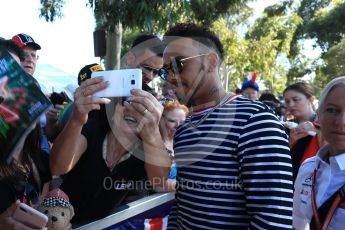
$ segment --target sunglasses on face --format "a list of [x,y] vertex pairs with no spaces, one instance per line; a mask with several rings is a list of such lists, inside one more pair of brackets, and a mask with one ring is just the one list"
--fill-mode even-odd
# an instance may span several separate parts
[[178,57],[173,58],[170,64],[165,65],[164,67],[159,70],[158,75],[165,81],[167,81],[169,73],[169,71],[170,71],[175,74],[181,74],[183,70],[184,62],[190,59],[192,59],[198,57],[208,55],[206,54],[201,54],[193,56],[184,58],[182,58],[182,59]]
[[141,69],[143,73],[147,74],[151,74],[152,72],[153,77],[156,77],[158,75],[159,71],[159,69],[156,69],[152,67],[148,66],[140,66]]

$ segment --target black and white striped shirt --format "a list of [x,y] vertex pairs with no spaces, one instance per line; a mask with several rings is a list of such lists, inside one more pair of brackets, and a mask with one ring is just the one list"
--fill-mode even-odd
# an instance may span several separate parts
[[[288,229],[292,229],[292,203],[293,191],[291,158],[286,134],[282,125],[268,107],[259,102],[256,102],[240,97],[214,110],[205,120],[196,127],[191,126],[189,118],[179,129],[176,134],[174,147],[177,167],[177,185],[176,198],[169,217],[168,229]],[[208,110],[192,117],[191,123],[196,124]]]

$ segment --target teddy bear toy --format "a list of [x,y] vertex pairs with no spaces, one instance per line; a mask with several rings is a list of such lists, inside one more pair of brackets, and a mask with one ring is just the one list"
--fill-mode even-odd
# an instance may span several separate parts
[[50,191],[43,201],[38,207],[37,210],[48,216],[48,222],[46,226],[48,230],[64,230],[71,229],[70,221],[74,215],[74,207],[70,204],[68,196],[60,189],[55,189]]

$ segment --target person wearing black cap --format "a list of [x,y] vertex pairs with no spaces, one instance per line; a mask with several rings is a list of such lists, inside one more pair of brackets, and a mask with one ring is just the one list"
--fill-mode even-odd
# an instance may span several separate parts
[[12,40],[16,42],[19,47],[23,49],[24,53],[24,60],[21,61],[21,64],[24,70],[28,73],[33,76],[34,73],[36,68],[37,61],[39,57],[37,54],[37,50],[38,50],[42,49],[40,45],[36,43],[32,37],[26,34],[22,33],[12,36]]
[[[55,133],[55,137],[58,135],[67,123],[73,111],[73,97],[69,99],[71,100],[69,104],[64,107],[64,108],[59,114],[57,118],[57,128]],[[77,80],[79,85],[84,81],[91,78],[92,73],[96,71],[104,71],[104,68],[100,65],[96,63],[92,63],[94,64],[89,64],[82,67],[78,74]],[[96,111],[91,111],[88,115],[89,119],[94,116]],[[75,92],[71,92],[69,93],[73,93]]]
[[89,64],[82,67],[78,74],[78,78],[77,80],[79,85],[84,81],[90,78],[91,78],[92,73],[98,71],[104,71],[104,68],[100,65],[96,63],[92,63],[94,64]]

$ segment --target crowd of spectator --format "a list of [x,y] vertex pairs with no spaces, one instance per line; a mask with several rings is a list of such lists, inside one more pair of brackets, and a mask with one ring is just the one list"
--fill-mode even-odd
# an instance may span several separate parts
[[[43,115],[18,150],[17,158],[10,162],[0,162],[0,229],[32,229],[13,218],[12,214],[21,201],[36,208],[50,189],[58,187],[68,195],[76,213],[71,224],[104,218],[120,205],[149,195],[155,192],[175,192],[175,197],[168,220],[167,229],[342,229],[345,223],[344,201],[345,145],[345,101],[345,77],[337,77],[326,85],[320,97],[316,99],[312,86],[304,82],[289,84],[279,96],[259,89],[258,76],[255,70],[235,93],[225,91],[219,76],[219,68],[224,58],[224,48],[217,35],[208,28],[189,23],[183,23],[170,27],[161,40],[158,36],[144,34],[137,37],[126,55],[125,67],[142,69],[143,89],[132,90],[130,97],[104,98],[92,96],[97,92],[108,87],[109,83],[101,77],[91,78],[92,72],[105,70],[97,63],[85,65],[78,74],[78,86],[74,91],[73,98],[62,91],[47,95],[53,106]],[[8,40],[0,39],[0,46],[8,51],[28,75],[34,76],[40,45],[28,34],[18,34]],[[164,82],[163,93],[159,93],[149,85],[159,76]],[[54,186],[55,179],[59,179],[60,183]],[[1,102],[6,99],[3,95]]]

